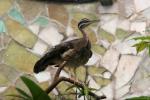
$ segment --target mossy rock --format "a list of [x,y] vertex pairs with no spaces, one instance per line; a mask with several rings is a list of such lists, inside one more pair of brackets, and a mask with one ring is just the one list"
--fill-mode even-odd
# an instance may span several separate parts
[[99,27],[98,32],[99,39],[106,40],[111,43],[115,41],[115,36],[108,32],[103,29],[100,28]]
[[111,80],[110,79],[106,79],[102,77],[98,76],[94,76],[93,78],[96,82],[98,84],[102,87],[103,87],[109,84],[110,82],[111,84]]
[[103,67],[98,67],[94,66],[90,66],[89,65],[88,70],[89,75],[93,76],[101,74],[102,74],[107,70]]
[[28,51],[19,44],[17,42],[13,41],[11,41],[5,51],[3,56],[4,58],[4,63],[8,65],[13,67],[14,68],[18,70],[20,70],[24,72],[33,73],[33,67],[36,62],[39,58],[39,57]]
[[119,39],[123,39],[130,34],[129,33],[129,32],[126,31],[122,29],[118,28],[116,31],[116,37]]
[[97,44],[93,44],[92,47],[92,51],[96,52],[97,54],[104,55],[106,51],[106,50],[107,49],[102,46]]

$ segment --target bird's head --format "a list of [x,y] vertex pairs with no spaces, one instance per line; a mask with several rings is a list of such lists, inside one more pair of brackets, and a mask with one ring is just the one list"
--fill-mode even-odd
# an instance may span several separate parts
[[81,29],[83,29],[93,23],[101,21],[99,20],[92,20],[85,18],[84,18],[82,19],[81,20],[78,24],[78,28]]

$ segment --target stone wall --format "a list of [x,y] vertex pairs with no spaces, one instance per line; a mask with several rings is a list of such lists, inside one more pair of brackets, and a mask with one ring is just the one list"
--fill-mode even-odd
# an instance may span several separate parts
[[[76,38],[81,37],[81,34],[77,26],[78,22],[83,18],[96,19],[100,19],[99,23],[91,25],[90,27],[86,28],[89,38],[92,43],[92,49],[93,55],[85,66],[81,66],[76,69],[76,76],[78,80],[85,81],[89,81],[89,86],[99,90],[95,93],[99,95],[105,94],[107,96],[107,100],[112,100],[112,98],[116,98],[116,100],[121,100],[128,97],[146,95],[150,95],[150,74],[149,61],[150,59],[146,51],[141,52],[137,55],[136,49],[131,46],[137,42],[131,38],[144,35],[149,35],[150,29],[150,0],[119,0],[111,6],[103,7],[99,2],[84,4],[56,4],[52,3],[38,2],[27,0],[0,0],[0,99],[9,100],[10,98],[3,96],[7,94],[15,93],[14,85],[27,90],[23,83],[20,81],[19,77],[22,75],[32,78],[34,81],[39,82],[40,86],[44,89],[48,86],[52,79],[56,68],[51,66],[45,71],[38,74],[33,74],[33,67],[36,61],[52,48],[56,45],[64,41]],[[63,81],[52,94],[57,94],[57,91],[62,92],[70,85],[64,82]],[[60,75],[68,77],[74,75],[73,70],[66,67]]]

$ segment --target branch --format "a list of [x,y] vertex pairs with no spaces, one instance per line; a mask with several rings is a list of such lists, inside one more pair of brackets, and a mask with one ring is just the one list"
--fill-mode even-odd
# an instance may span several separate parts
[[65,66],[67,62],[68,61],[64,61],[63,63],[59,65],[59,67],[56,72],[54,79],[54,81],[58,79],[61,71]]
[[[68,82],[72,84],[74,84],[79,87],[83,89],[84,88],[84,84],[81,83],[74,80],[70,78],[62,77],[61,77],[52,84],[51,85],[46,91],[48,93],[52,91],[60,82],[64,81]],[[89,95],[94,97],[95,98],[97,99],[95,100],[99,100],[104,99],[107,97],[103,95],[104,96],[99,96],[94,93],[90,91],[89,94]]]

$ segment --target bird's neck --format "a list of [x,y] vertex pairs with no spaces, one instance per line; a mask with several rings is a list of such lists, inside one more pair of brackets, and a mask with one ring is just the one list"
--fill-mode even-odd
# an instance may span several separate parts
[[84,30],[82,29],[80,29],[81,32],[83,36],[83,40],[84,38],[87,42],[88,41],[88,37]]
[[83,40],[81,44],[82,44],[82,47],[86,47],[89,41],[89,39],[87,35],[83,29],[80,29],[81,32],[83,36],[82,39]]

